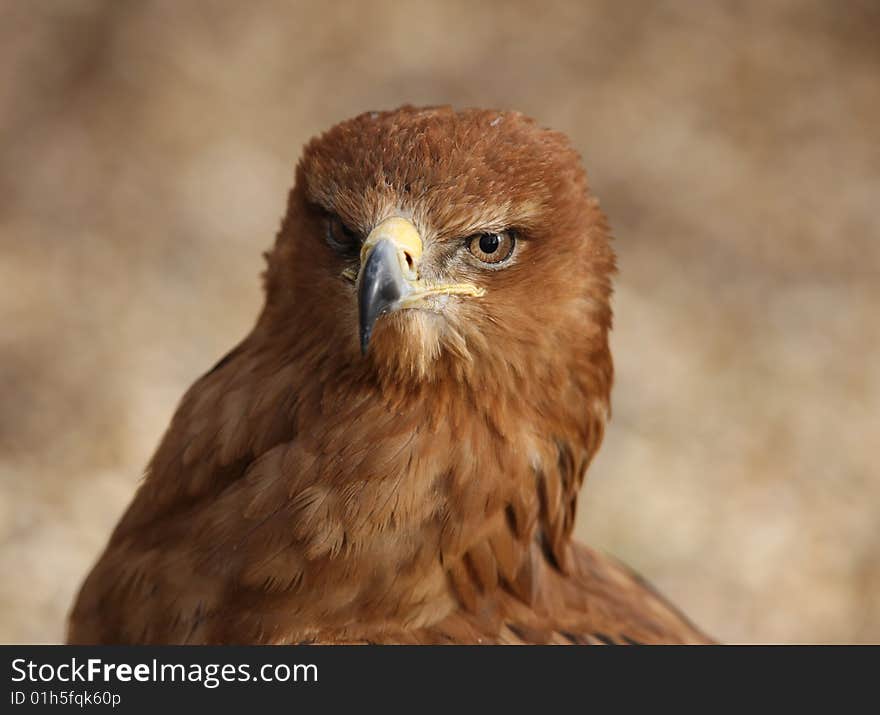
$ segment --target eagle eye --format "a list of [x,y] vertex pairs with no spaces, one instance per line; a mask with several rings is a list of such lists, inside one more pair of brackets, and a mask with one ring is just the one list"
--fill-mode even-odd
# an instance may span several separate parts
[[360,247],[361,239],[358,233],[347,227],[343,221],[336,215],[329,215],[326,220],[326,239],[329,245],[335,250],[341,253],[346,254],[356,253]]
[[511,231],[501,231],[476,234],[466,239],[467,248],[472,255],[484,263],[497,265],[506,261],[512,256],[515,245],[515,238]]

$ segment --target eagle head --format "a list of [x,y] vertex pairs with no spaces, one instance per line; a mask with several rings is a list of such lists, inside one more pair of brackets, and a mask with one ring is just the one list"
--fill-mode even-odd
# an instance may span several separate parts
[[593,380],[599,397],[607,398],[611,367],[607,336],[611,320],[609,301],[614,261],[604,217],[589,190],[579,156],[562,134],[539,127],[534,121],[516,112],[404,107],[393,111],[365,113],[335,126],[306,146],[276,245],[269,257],[267,317],[293,341],[319,341],[307,347],[327,369],[402,386],[451,380],[489,391],[505,386]]

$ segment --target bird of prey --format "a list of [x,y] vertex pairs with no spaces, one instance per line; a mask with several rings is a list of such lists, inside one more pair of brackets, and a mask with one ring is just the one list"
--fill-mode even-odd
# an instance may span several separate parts
[[365,113],[332,128],[306,145],[264,276],[265,304],[251,333],[187,391],[146,471],[144,480],[78,595],[67,633],[70,643],[450,643],[503,644],[704,643],[707,638],[641,578],[618,562],[572,540],[579,488],[606,429],[613,369],[609,346],[611,280],[616,268],[606,220],[590,190],[578,155],[565,137],[516,112],[405,106],[394,111]]

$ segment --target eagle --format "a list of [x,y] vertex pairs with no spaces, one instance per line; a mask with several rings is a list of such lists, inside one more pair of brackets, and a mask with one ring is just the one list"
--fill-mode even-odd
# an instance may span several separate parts
[[579,490],[609,420],[613,368],[609,344],[612,280],[616,270],[608,223],[590,189],[579,155],[566,137],[517,112],[405,106],[392,111],[368,112],[338,124],[306,144],[263,278],[265,303],[251,333],[186,391],[131,503],[84,583],[71,611],[67,640],[79,644],[594,644],[707,643],[709,639],[643,579],[618,561],[572,540]]

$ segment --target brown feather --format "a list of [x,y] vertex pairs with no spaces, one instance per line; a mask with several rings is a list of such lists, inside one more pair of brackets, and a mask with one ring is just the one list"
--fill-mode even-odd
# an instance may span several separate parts
[[[83,586],[69,620],[71,643],[550,643],[705,642],[699,631],[629,570],[571,540],[579,487],[604,434],[613,374],[609,347],[611,279],[615,269],[605,218],[589,191],[579,158],[565,138],[514,112],[407,107],[365,114],[334,127],[306,147],[275,245],[267,255],[265,307],[251,333],[187,391],[147,470],[146,478]],[[482,287],[483,297],[453,296],[433,309],[397,311],[379,319],[366,357],[359,353],[356,289],[341,273],[354,265],[325,241],[328,213],[362,235],[391,214],[409,217],[425,240],[421,271]],[[513,260],[497,270],[482,269],[464,256],[465,238],[477,232],[511,229],[518,239]]]

